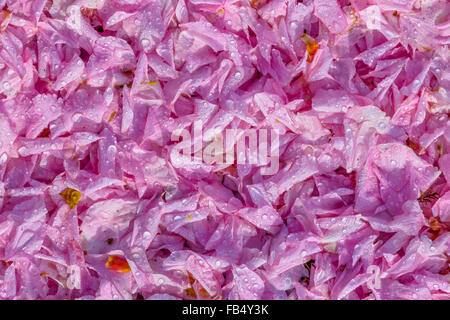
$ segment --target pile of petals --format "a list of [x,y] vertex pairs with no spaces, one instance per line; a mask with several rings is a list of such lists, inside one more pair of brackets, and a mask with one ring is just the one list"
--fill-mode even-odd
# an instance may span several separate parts
[[[434,299],[450,299],[450,53],[450,2],[437,0],[213,0],[0,0],[0,191],[0,299]],[[199,119],[206,129],[272,129],[279,134],[279,171],[263,176],[261,164],[184,163],[170,152],[182,142],[171,139],[177,129],[191,130]],[[188,146],[198,149],[198,140]]]

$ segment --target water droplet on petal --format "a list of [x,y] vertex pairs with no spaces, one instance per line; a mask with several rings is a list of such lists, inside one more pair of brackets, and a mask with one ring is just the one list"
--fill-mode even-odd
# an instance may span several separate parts
[[3,153],[0,158],[0,163],[4,164],[2,163],[6,162],[7,158],[8,157],[6,153]]
[[80,113],[75,113],[74,115],[73,113],[72,119],[75,123],[76,122],[80,120],[82,116]]
[[26,147],[22,146],[24,147],[19,148],[18,151],[21,156],[26,156],[28,155],[28,151]]
[[118,150],[117,149],[115,145],[111,145],[109,146],[107,151],[110,153],[114,153]]
[[143,236],[145,239],[149,239],[151,237],[151,233],[149,231],[145,231],[143,234]]

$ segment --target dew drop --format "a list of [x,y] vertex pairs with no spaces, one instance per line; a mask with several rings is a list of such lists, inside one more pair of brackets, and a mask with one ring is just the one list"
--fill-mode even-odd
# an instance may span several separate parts
[[21,156],[25,156],[28,155],[28,151],[26,147],[22,147],[18,149],[18,151]]
[[81,118],[83,116],[79,113],[75,113],[74,115],[73,113],[72,119],[74,122],[78,122]]
[[114,153],[118,150],[117,149],[115,145],[111,145],[109,146],[107,151],[110,153]]
[[151,237],[151,233],[147,231],[146,230],[143,234],[143,236],[145,239],[149,239]]
[[288,278],[287,278],[283,281],[285,282],[285,286],[290,287],[292,284],[292,280]]

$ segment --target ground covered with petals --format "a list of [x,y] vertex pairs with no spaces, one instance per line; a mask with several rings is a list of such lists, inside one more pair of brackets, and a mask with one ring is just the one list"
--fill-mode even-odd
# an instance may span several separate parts
[[[0,217],[0,299],[450,299],[450,207],[450,3],[444,0],[67,0],[0,0]],[[171,152],[180,142],[170,137],[178,129],[190,130],[199,119],[207,129],[271,129],[279,133],[279,171],[271,175],[262,175],[262,164],[184,163]],[[193,154],[199,141],[191,141]]]

